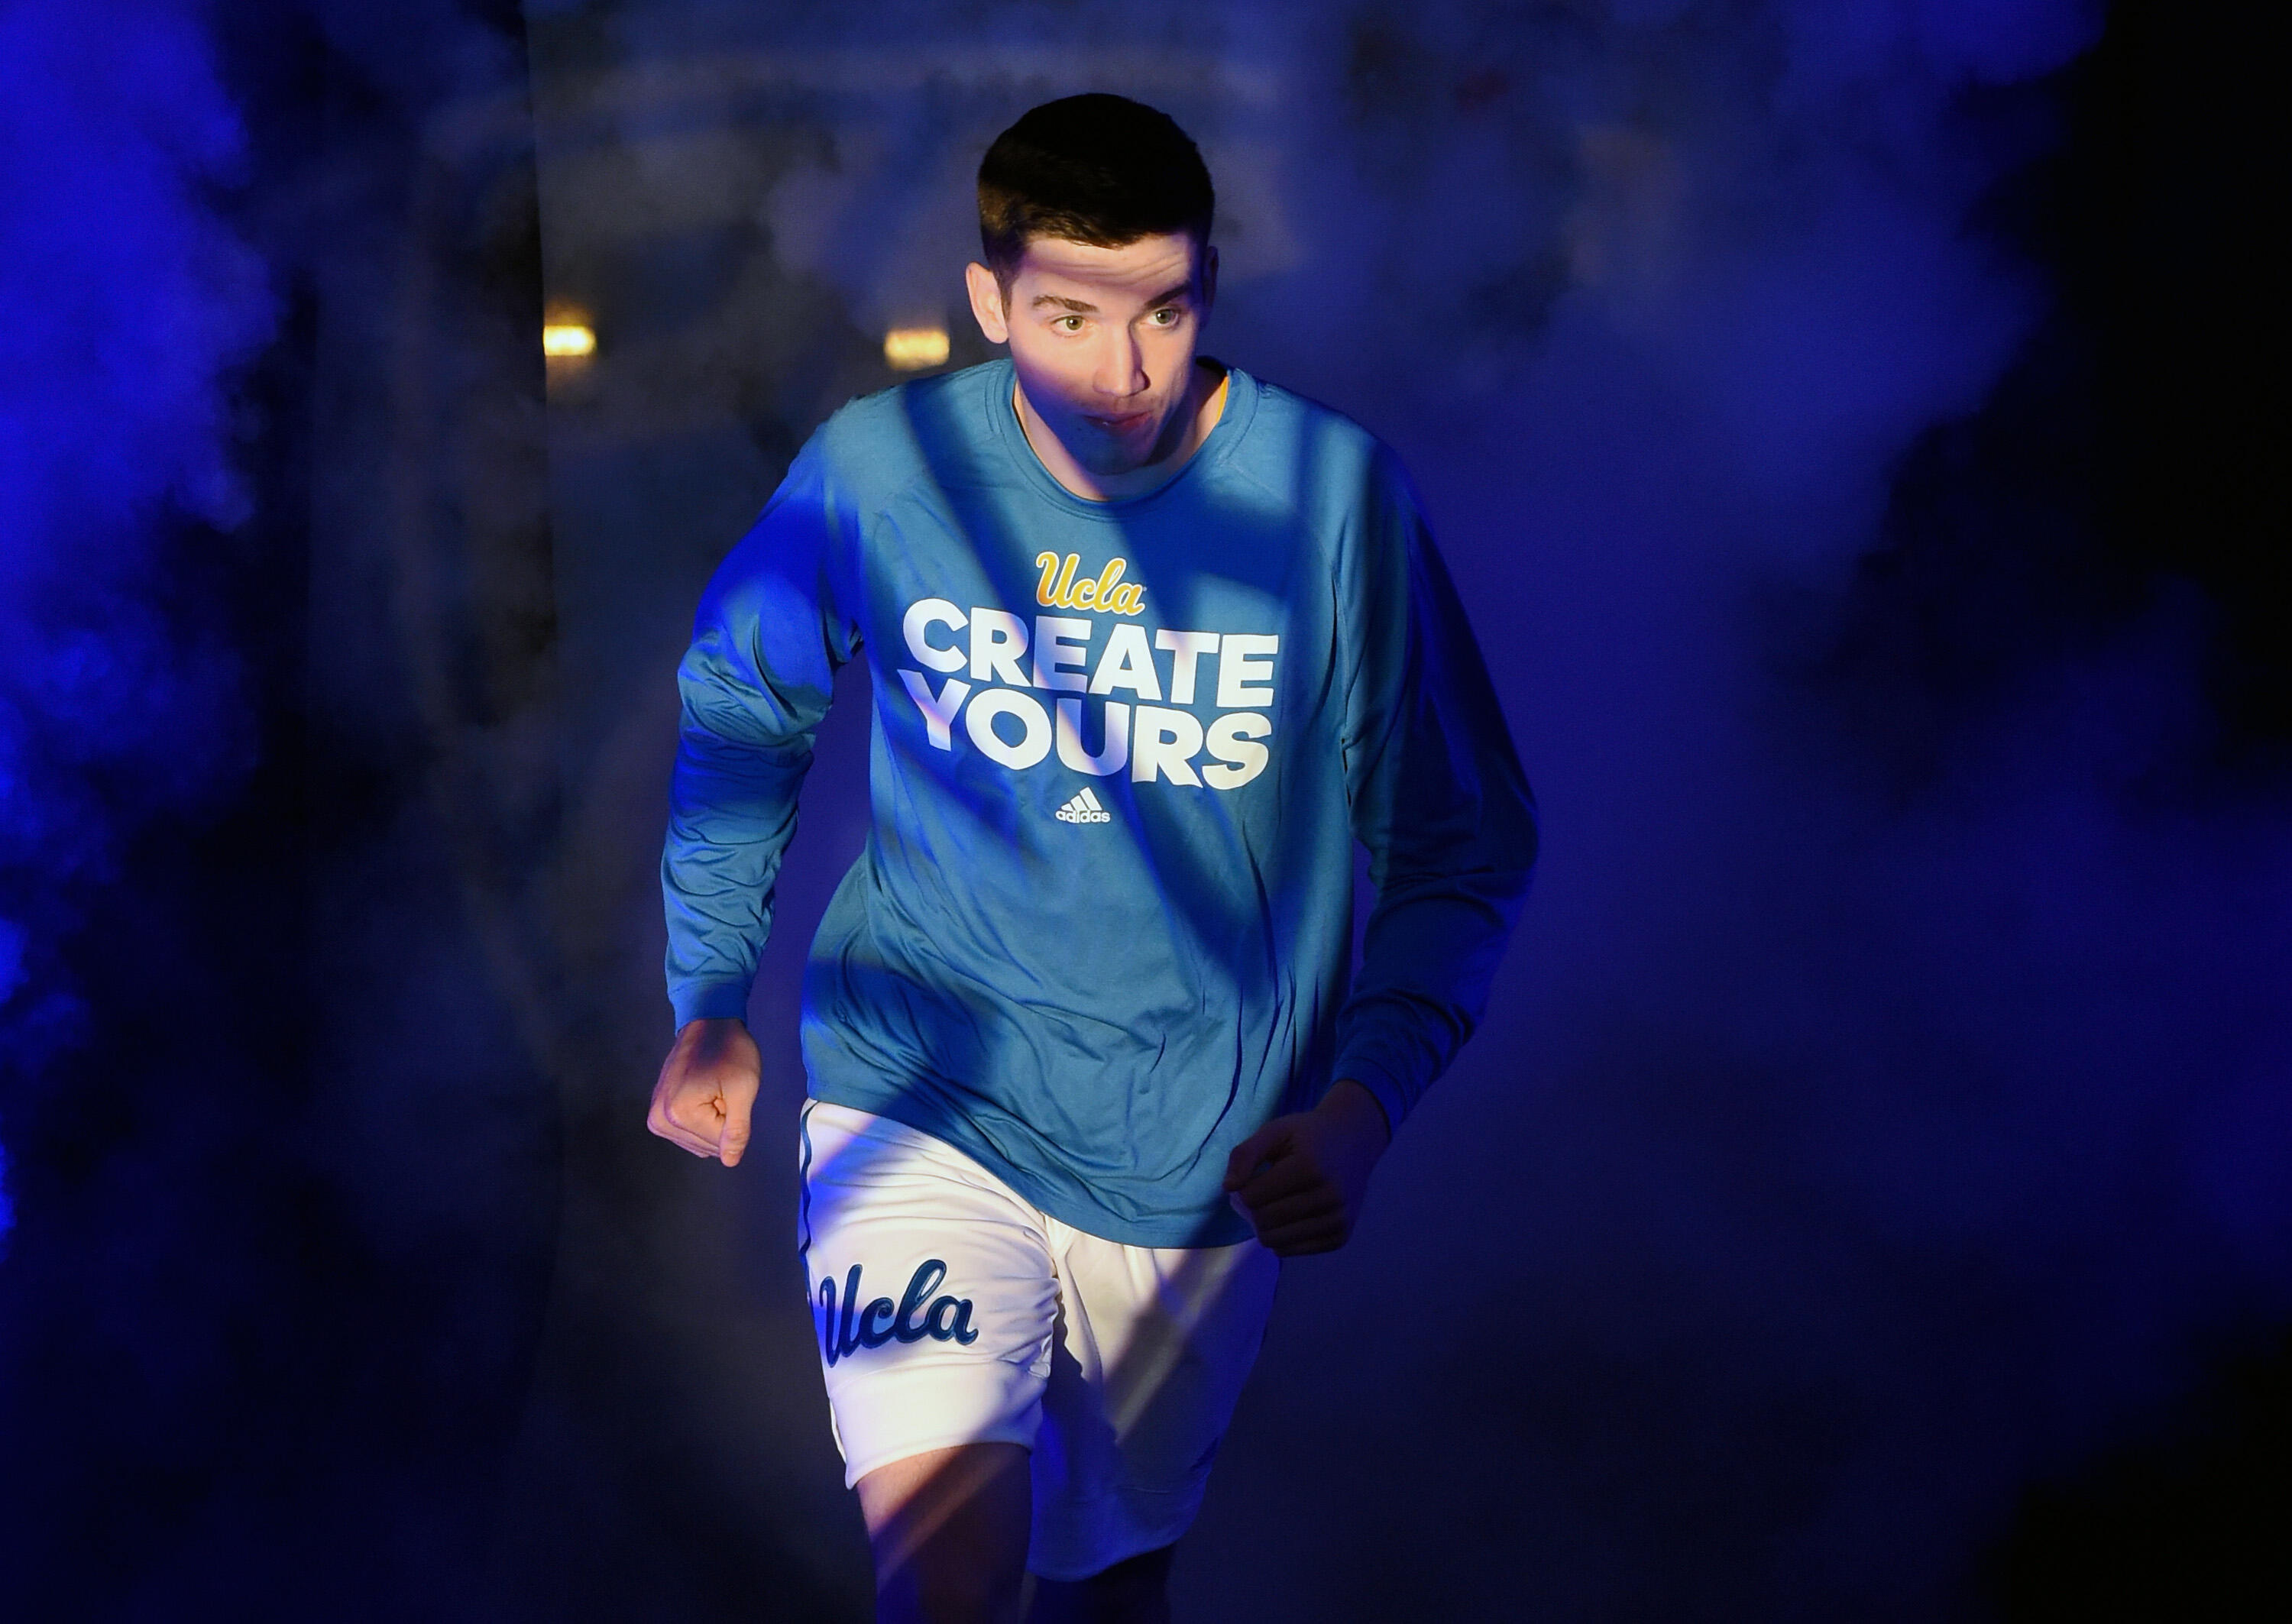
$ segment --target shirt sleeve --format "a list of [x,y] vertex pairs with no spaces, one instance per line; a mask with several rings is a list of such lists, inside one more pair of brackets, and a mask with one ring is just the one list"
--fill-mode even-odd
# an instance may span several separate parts
[[1496,970],[1527,895],[1538,843],[1534,803],[1471,626],[1403,474],[1388,453],[1373,464],[1363,520],[1336,579],[1349,600],[1339,619],[1354,631],[1346,650],[1345,767],[1353,834],[1368,850],[1374,897],[1359,976],[1337,1021],[1336,1078],[1353,1078],[1373,1091],[1395,1130],[1481,1022]]
[[667,932],[666,980],[678,1025],[705,1017],[742,1017],[771,920],[777,873],[795,828],[798,791],[811,764],[816,729],[828,710],[835,671],[860,647],[856,625],[836,604],[835,562],[857,532],[827,474],[816,438],[798,457],[758,519],[721,565],[702,597],[690,646],[680,663],[681,726],[661,871]]

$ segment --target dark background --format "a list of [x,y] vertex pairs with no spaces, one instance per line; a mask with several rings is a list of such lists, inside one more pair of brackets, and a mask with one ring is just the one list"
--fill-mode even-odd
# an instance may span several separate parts
[[[2286,140],[2261,7],[1951,0],[1269,6],[942,5],[96,1],[0,9],[0,1614],[34,1619],[860,1619],[866,1551],[827,1434],[791,1244],[795,964],[864,816],[864,678],[830,719],[752,1016],[770,1062],[757,1155],[729,1175],[643,1135],[642,1105],[668,1034],[655,873],[680,651],[697,591],[813,426],[849,395],[885,385],[884,328],[946,320],[958,366],[989,353],[956,317],[976,155],[1025,106],[1097,87],[1164,105],[1200,140],[1219,181],[1226,278],[1209,350],[1352,413],[1397,446],[1420,482],[1545,808],[1546,864],[1487,1026],[1390,1155],[1353,1246],[1295,1267],[1175,1583],[1183,1619],[2261,1619],[2284,1593],[2292,1303],[2292,886],[2285,320]],[[544,366],[544,312],[587,318],[598,354]]]

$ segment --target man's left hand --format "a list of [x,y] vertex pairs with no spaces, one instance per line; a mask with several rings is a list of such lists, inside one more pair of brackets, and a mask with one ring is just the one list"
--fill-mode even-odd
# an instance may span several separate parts
[[1233,1150],[1223,1185],[1235,1206],[1251,1223],[1261,1243],[1282,1257],[1331,1251],[1345,1243],[1358,1218],[1371,1173],[1390,1142],[1390,1129],[1383,1108],[1370,1091],[1357,1081],[1339,1081],[1314,1110],[1274,1118]]

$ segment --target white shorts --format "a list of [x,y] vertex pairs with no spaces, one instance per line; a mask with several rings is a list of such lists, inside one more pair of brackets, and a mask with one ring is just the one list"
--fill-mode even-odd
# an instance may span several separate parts
[[866,1112],[807,1099],[801,1121],[803,1173],[799,1235],[836,1441],[845,1459],[847,1485],[887,1463],[935,1449],[974,1442],[1011,1442],[1030,1450],[1034,1508],[1029,1568],[1046,1579],[1077,1580],[1174,1541],[1194,1520],[1212,1460],[1263,1339],[1279,1273],[1279,1259],[1256,1242],[1196,1250],[1134,1247],[1087,1234],[1043,1213],[967,1156],[930,1136]]

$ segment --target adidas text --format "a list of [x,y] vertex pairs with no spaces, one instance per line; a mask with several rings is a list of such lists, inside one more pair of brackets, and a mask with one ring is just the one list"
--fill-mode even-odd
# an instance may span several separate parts
[[1110,824],[1111,815],[1103,808],[1090,788],[1086,786],[1055,811],[1057,820],[1072,824]]

